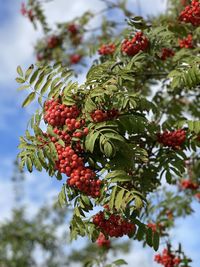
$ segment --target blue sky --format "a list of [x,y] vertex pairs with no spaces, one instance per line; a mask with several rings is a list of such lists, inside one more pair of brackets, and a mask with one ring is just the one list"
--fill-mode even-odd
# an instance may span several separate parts
[[[0,136],[1,140],[0,151],[0,220],[10,217],[10,212],[13,205],[13,199],[12,186],[10,182],[10,178],[12,174],[13,168],[12,164],[18,152],[17,148],[19,137],[25,130],[28,119],[33,110],[33,106],[26,109],[21,109],[21,103],[24,97],[24,93],[20,93],[16,91],[17,85],[15,82],[17,64],[25,68],[34,63],[33,46],[34,42],[41,34],[40,30],[36,33],[31,25],[26,19],[21,16],[19,12],[21,1],[6,0],[0,0],[0,34],[1,38],[0,45]],[[24,197],[24,202],[30,207],[28,212],[32,214],[37,210],[38,206],[46,201],[51,201],[58,193],[62,183],[53,178],[49,178],[43,173],[34,172],[33,174],[27,174],[26,193]],[[200,243],[199,239],[200,233],[199,223],[200,207],[200,203],[194,203],[194,207],[197,213],[188,218],[178,221],[176,229],[172,232],[175,242],[180,241],[183,243],[186,253],[194,259],[193,267],[200,267],[199,250]],[[49,22],[69,20],[87,10],[101,10],[104,6],[100,0],[78,0],[74,1],[70,0],[56,0],[46,6],[46,13],[49,18]],[[135,267],[150,267],[157,266],[152,259],[152,253],[149,249],[144,252],[140,245],[134,244],[132,252],[128,255],[127,260],[132,267],[133,261]],[[163,0],[141,0],[141,7],[143,14],[156,14],[163,11],[167,2]],[[129,0],[130,7],[137,11],[138,7],[135,0]],[[97,17],[93,22],[93,26],[99,22]]]

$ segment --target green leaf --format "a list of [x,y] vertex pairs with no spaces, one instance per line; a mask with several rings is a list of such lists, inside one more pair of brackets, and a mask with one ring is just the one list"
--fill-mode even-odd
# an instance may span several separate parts
[[136,209],[141,209],[143,206],[143,202],[141,198],[137,196],[135,196],[135,200],[134,201]]
[[146,232],[146,241],[149,246],[152,247],[153,243],[152,236],[153,238],[153,232],[151,228],[148,228]]
[[35,70],[30,79],[30,84],[32,85],[35,81],[39,73],[39,69]]
[[24,86],[20,86],[17,90],[19,91],[30,88],[30,86],[28,85],[22,85]]
[[200,121],[194,121],[194,131],[197,135],[200,131]]
[[155,251],[157,251],[159,247],[159,240],[160,238],[158,233],[156,232],[154,232],[153,235],[153,247]]
[[117,186],[114,186],[112,190],[112,192],[110,196],[109,206],[111,210],[112,210],[114,206],[115,198],[117,190]]
[[170,182],[171,184],[172,176],[169,170],[167,170],[166,173],[166,180],[169,184]]
[[27,70],[25,74],[25,80],[27,80],[32,72],[34,68],[34,67],[33,63]]
[[107,179],[112,178],[119,177],[120,176],[124,176],[128,174],[124,171],[122,170],[115,170],[107,174],[105,178]]
[[105,178],[106,179],[111,179],[112,182],[123,182],[132,180],[132,177],[125,172],[126,171],[120,170],[116,170],[114,171],[113,171],[107,174]]
[[25,83],[25,80],[22,78],[18,77],[15,79],[17,83],[21,83],[21,84]]
[[123,265],[127,265],[128,264],[125,260],[121,259],[119,259],[111,263],[114,264],[117,266]]
[[124,138],[122,136],[117,133],[106,132],[106,133],[103,134],[108,138],[113,139],[114,139],[124,142]]
[[22,78],[23,76],[23,72],[20,66],[18,66],[17,68],[17,72]]
[[116,197],[115,202],[115,207],[118,211],[119,210],[122,204],[122,202],[125,190],[123,189],[119,191]]
[[46,75],[40,75],[34,87],[36,91],[38,91],[43,83],[46,77],[44,76]]
[[36,157],[38,156],[34,156],[33,155],[32,160],[35,166],[38,171],[42,171],[42,165],[38,158]]
[[190,131],[193,131],[194,129],[194,125],[193,121],[187,121],[188,127]]
[[145,225],[143,224],[139,224],[138,226],[138,230],[135,238],[139,241],[141,241],[142,240],[144,235],[146,231]]
[[113,153],[113,148],[111,144],[112,143],[106,142],[104,145],[104,150],[105,154],[107,157],[111,157]]
[[31,160],[30,157],[27,157],[26,161],[26,165],[29,172],[32,172],[33,168],[33,165]]
[[45,83],[41,89],[41,92],[40,90],[41,95],[44,95],[45,93],[49,88],[51,84],[52,80],[51,79],[49,80]]
[[94,147],[96,141],[99,136],[99,132],[95,131],[97,132],[92,131],[92,132],[88,134],[86,138],[85,143],[86,150],[91,151],[89,152],[93,153]]
[[58,203],[60,204],[61,208],[62,206],[67,204],[67,201],[65,189],[65,185],[63,185],[61,191],[58,196]]
[[36,94],[37,93],[33,92],[29,94],[27,98],[26,98],[22,104],[22,107],[26,107],[27,106],[35,99]]

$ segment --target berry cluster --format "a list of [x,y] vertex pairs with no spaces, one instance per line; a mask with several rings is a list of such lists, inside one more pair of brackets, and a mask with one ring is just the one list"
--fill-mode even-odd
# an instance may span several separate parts
[[144,51],[148,48],[149,42],[147,38],[143,35],[143,32],[137,32],[133,38],[131,40],[125,39],[122,44],[121,48],[122,52],[123,52],[129,56],[133,56],[140,52],[140,51]]
[[82,56],[79,54],[72,54],[74,55],[70,55],[70,64],[76,64],[81,60]]
[[47,40],[47,48],[52,49],[60,45],[61,40],[60,39],[58,36],[52,35],[54,36],[50,36]]
[[181,13],[179,17],[179,20],[187,23],[190,23],[195,26],[199,26],[200,24],[200,4],[199,0],[193,0],[190,5],[187,5],[183,11]]
[[98,53],[101,55],[111,55],[115,52],[116,46],[115,48],[115,44],[106,44],[108,45],[104,44],[99,48]]
[[67,182],[68,184],[68,185],[77,187],[78,189],[86,194],[95,198],[100,196],[101,180],[97,179],[96,176],[95,172],[90,169],[80,165],[79,167],[75,167],[71,173],[70,177]]
[[68,32],[72,35],[77,35],[75,34],[79,33],[78,26],[74,24],[69,24],[67,28]]
[[167,58],[172,57],[176,54],[175,53],[172,49],[167,48],[163,48],[162,51],[161,57],[159,57],[163,60],[166,60]]
[[186,138],[186,131],[181,129],[177,129],[179,130],[171,131],[173,132],[165,131],[161,134],[158,134],[158,142],[166,146],[170,147],[174,149],[180,149],[180,146],[185,142]]
[[101,232],[100,233],[97,240],[96,241],[97,245],[100,247],[102,247],[108,249],[110,248],[110,240],[106,238],[104,234]]
[[118,110],[114,109],[106,111],[107,110],[102,110],[98,109],[91,113],[91,117],[94,122],[100,122],[108,120],[111,120],[118,117],[119,115],[119,114]]
[[75,120],[78,116],[80,112],[79,111],[78,107],[76,105],[69,107],[60,103],[58,100],[49,100],[45,102],[45,106],[44,121],[53,126],[62,126],[66,123],[68,126],[69,127],[71,121],[71,125],[76,128],[76,120]]
[[[96,173],[87,167],[85,167],[84,158],[82,157],[83,149],[80,139],[87,135],[89,131],[87,127],[85,127],[85,120],[83,119],[77,120],[80,112],[76,105],[68,106],[61,104],[59,100],[49,100],[45,102],[44,108],[45,106],[44,121],[56,128],[53,130],[57,136],[48,136],[52,142],[54,142],[57,151],[58,157],[57,161],[55,163],[55,168],[61,173],[66,174],[69,178],[67,181],[68,185],[77,189],[86,194],[95,198],[100,196],[101,182],[96,176]],[[58,139],[61,139],[65,145],[63,146],[59,144]],[[72,138],[77,137],[76,141]],[[58,127],[63,127],[61,128],[57,128]]]
[[186,38],[182,39],[180,39],[178,40],[180,48],[193,48],[193,37],[190,33]]
[[177,256],[173,253],[167,249],[164,249],[162,253],[163,254],[159,254],[155,255],[155,256],[154,260],[158,263],[162,264],[165,267],[175,267],[179,266],[179,265],[181,262],[181,260],[179,256]]
[[180,187],[183,189],[189,189],[194,190],[198,189],[199,185],[198,187],[198,184],[188,179],[185,179],[181,181]]
[[101,211],[93,217],[93,223],[106,235],[112,237],[121,237],[124,235],[133,235],[136,229],[134,224],[128,221],[121,218],[120,215],[111,214],[107,219],[103,211]]

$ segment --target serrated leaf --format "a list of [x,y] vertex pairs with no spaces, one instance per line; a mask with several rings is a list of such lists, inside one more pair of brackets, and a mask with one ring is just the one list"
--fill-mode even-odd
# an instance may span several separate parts
[[42,171],[42,166],[38,158],[36,157],[38,156],[34,156],[33,155],[32,160],[35,166],[38,171]]
[[51,84],[52,80],[50,79],[51,80],[47,80],[47,81],[43,86],[41,89],[40,93],[42,94],[40,95],[44,95],[49,88]]
[[22,78],[23,76],[23,72],[20,66],[18,66],[17,68],[17,72]]
[[141,209],[143,206],[143,202],[141,198],[137,196],[135,196],[135,200],[134,201],[136,209]]
[[26,107],[27,106],[35,99],[36,94],[37,93],[33,92],[29,94],[27,98],[26,98],[22,104],[22,107]]
[[117,186],[115,186],[114,188],[113,186],[112,192],[110,196],[109,206],[111,210],[112,210],[114,206],[115,198],[117,190]]
[[142,240],[144,235],[146,231],[145,225],[141,224],[139,225],[138,226],[138,231],[137,229],[136,239],[140,241]]
[[25,80],[27,80],[32,72],[34,68],[34,67],[33,63],[27,70],[25,73]]
[[26,159],[26,165],[29,172],[32,172],[33,168],[33,165],[31,160],[28,156]]
[[28,85],[22,85],[24,86],[20,86],[17,90],[19,91],[24,90],[30,88],[30,86]]
[[60,204],[61,208],[62,206],[67,204],[67,201],[65,189],[65,185],[63,185],[61,191],[58,196],[58,203]]
[[128,264],[125,260],[121,259],[119,259],[111,263],[114,264],[117,266],[126,265]]
[[152,236],[153,238],[153,232],[151,228],[148,228],[146,232],[146,241],[149,246],[152,247],[153,243]]
[[42,75],[40,75],[34,87],[36,91],[38,91],[43,83],[46,77],[45,75],[40,76]]
[[25,80],[22,78],[18,77],[15,79],[17,83],[21,83],[21,84],[25,83]]
[[116,133],[107,132],[103,134],[105,135],[105,136],[110,139],[114,139],[124,142],[124,138],[120,135]]
[[155,251],[157,251],[159,247],[159,243],[160,237],[158,233],[156,232],[154,232],[153,235],[153,247]]
[[99,132],[96,131],[96,132],[93,131],[86,136],[85,144],[86,150],[90,151],[92,154],[94,149],[95,143],[96,141],[99,136]]
[[37,77],[39,73],[39,69],[38,69],[36,70],[35,70],[30,79],[30,83],[31,85],[35,82]]
[[122,200],[124,195],[125,190],[123,189],[119,191],[116,196],[115,201],[115,207],[118,211],[119,210],[122,204]]
[[104,145],[104,150],[105,154],[107,157],[111,157],[113,153],[113,148],[111,144],[112,143],[106,142]]

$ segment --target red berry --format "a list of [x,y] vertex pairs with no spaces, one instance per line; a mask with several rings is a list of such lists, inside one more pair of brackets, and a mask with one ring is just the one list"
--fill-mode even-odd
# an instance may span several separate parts
[[81,60],[82,56],[78,54],[74,54],[70,56],[70,63],[72,64],[76,64]]
[[161,135],[160,132],[157,136],[158,139],[157,139],[159,143],[164,144],[162,145],[170,147],[174,149],[179,149],[181,145],[185,142],[186,138],[186,134],[185,130],[179,129],[179,130],[168,132],[170,131],[164,131]]
[[115,45],[113,44],[106,44],[108,45],[103,45],[99,48],[98,53],[101,55],[110,55],[114,53],[115,49]]
[[178,40],[180,48],[193,48],[193,41],[192,36],[190,33],[186,38],[182,39],[180,39]]
[[144,51],[148,49],[149,43],[148,39],[144,36],[142,32],[137,32],[134,37],[130,40],[126,39],[124,40],[121,47],[121,51],[129,56],[133,56],[140,52],[140,51]]
[[190,23],[194,26],[199,26],[200,24],[200,4],[199,0],[193,0],[190,5],[187,5],[184,10],[180,13],[179,18],[179,20],[184,22],[186,23]]

